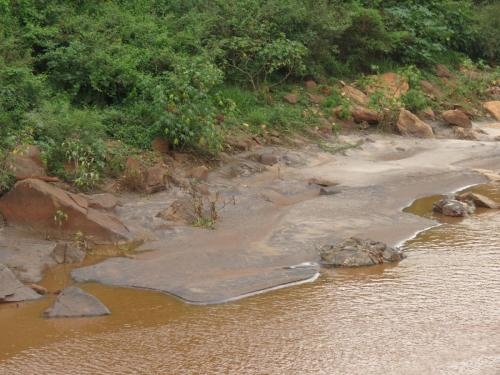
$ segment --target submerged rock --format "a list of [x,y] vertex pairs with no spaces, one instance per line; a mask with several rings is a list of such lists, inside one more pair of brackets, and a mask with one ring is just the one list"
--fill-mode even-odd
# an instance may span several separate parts
[[446,216],[455,217],[463,217],[468,215],[474,213],[475,207],[472,202],[463,202],[455,199],[455,197],[448,197],[438,201],[433,204],[433,211],[442,214]]
[[111,313],[107,307],[95,297],[76,287],[67,287],[59,294],[53,306],[44,312],[43,316],[47,318],[81,317],[88,317],[110,315]]
[[405,258],[404,254],[398,249],[392,248],[381,242],[369,240],[365,240],[352,237],[336,245],[325,245],[320,250],[322,265],[329,267],[351,267],[368,266],[385,263],[397,262]]
[[2,264],[0,264],[0,302],[18,302],[27,300],[31,300],[40,298],[40,295],[30,288],[22,284],[15,276],[9,268]]

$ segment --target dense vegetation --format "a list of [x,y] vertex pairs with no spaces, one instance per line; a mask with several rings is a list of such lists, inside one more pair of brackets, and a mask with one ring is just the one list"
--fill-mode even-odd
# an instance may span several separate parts
[[[307,125],[308,120],[300,107],[291,108],[275,102],[271,105],[272,93],[286,90],[286,85],[311,76],[317,80],[350,77],[408,66],[419,71],[439,62],[454,66],[465,60],[495,66],[500,56],[500,3],[496,1],[444,0],[135,0],[0,0],[0,162],[15,145],[21,143],[36,143],[42,148],[48,166],[52,173],[64,175],[63,163],[76,158],[80,167],[69,178],[78,183],[92,185],[99,177],[112,153],[127,153],[127,147],[148,148],[154,136],[166,136],[172,146],[215,154],[224,146],[224,134],[247,127],[251,131],[259,131],[261,124],[279,125],[281,131]],[[120,140],[124,146],[109,150],[105,142],[110,139]],[[8,176],[1,176],[0,185],[7,183]],[[335,94],[329,101],[340,102]],[[410,101],[418,103],[418,96]]]

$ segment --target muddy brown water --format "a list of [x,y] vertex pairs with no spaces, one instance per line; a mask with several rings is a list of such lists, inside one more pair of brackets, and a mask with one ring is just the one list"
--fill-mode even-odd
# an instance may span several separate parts
[[[102,300],[113,311],[111,316],[99,318],[43,320],[40,313],[51,304],[52,298],[25,304],[0,305],[0,374],[396,374],[500,374],[500,212],[481,210],[478,214],[462,220],[452,220],[421,233],[403,245],[409,257],[398,265],[356,269],[324,271],[317,282],[279,290],[230,303],[211,306],[192,306],[160,293],[88,284],[81,286]],[[42,284],[52,290],[61,288],[68,283],[68,267],[61,266],[49,271]],[[430,216],[430,206],[436,196],[416,201],[411,208],[412,212]],[[491,185],[474,189],[500,201],[500,187]]]

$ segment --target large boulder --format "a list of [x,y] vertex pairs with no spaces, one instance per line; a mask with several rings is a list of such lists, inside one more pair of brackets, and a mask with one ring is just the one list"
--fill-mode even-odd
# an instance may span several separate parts
[[456,110],[451,110],[443,112],[442,115],[443,118],[448,124],[461,127],[467,129],[472,127],[472,123],[468,115],[466,114],[462,111],[458,109],[454,109]]
[[81,232],[85,235],[104,242],[128,239],[130,230],[113,214],[102,212],[88,206],[88,201],[82,196],[68,192],[43,181],[32,179],[27,179],[16,183],[13,189],[0,199],[0,211],[9,224],[24,226],[37,231],[50,234],[56,237],[61,237],[73,236],[76,232]]
[[431,127],[427,124],[421,120],[414,114],[404,109],[401,109],[397,123],[397,127],[400,133],[404,136],[412,136],[420,138],[434,138],[434,133]]
[[446,216],[455,217],[464,217],[471,214],[475,211],[475,207],[473,203],[467,202],[463,202],[455,199],[455,197],[449,197],[441,199],[433,204],[433,211],[441,214]]
[[5,302],[18,302],[27,300],[31,300],[40,298],[40,295],[30,288],[22,284],[15,276],[9,268],[2,264],[0,264],[0,303]]
[[382,116],[376,111],[375,110],[360,106],[355,106],[351,108],[351,115],[355,122],[356,122],[360,123],[365,121],[369,123],[377,123],[381,121],[382,120]]
[[405,258],[403,254],[399,249],[392,248],[381,242],[361,239],[352,237],[336,245],[329,245],[323,246],[320,250],[322,265],[329,267],[349,267],[370,266],[384,263],[397,262]]
[[47,318],[65,318],[88,317],[110,315],[111,313],[107,307],[95,297],[76,287],[67,287],[59,294],[53,306],[45,311],[44,311],[43,316]]
[[393,72],[389,72],[387,73],[373,77],[373,83],[367,87],[367,92],[370,94],[377,92],[382,92],[386,98],[391,99],[395,99],[400,97],[408,92],[410,87],[407,79],[403,76]]
[[491,101],[483,104],[483,106],[496,120],[500,121],[500,101]]
[[461,201],[462,202],[471,202],[477,207],[479,207],[491,209],[498,209],[500,208],[500,204],[485,196],[480,194],[471,192],[466,192],[468,193],[464,193],[457,196],[457,200]]
[[357,104],[364,106],[368,106],[369,104],[369,99],[367,95],[358,89],[352,86],[348,85],[344,85],[342,89],[342,94]]
[[19,179],[24,179],[28,177],[37,177],[46,176],[46,168],[42,161],[40,154],[40,150],[37,146],[29,145],[24,145],[16,148],[9,156],[7,160],[7,168]]

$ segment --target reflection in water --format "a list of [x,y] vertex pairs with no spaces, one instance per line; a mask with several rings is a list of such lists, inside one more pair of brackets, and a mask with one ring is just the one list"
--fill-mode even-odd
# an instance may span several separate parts
[[[93,319],[43,320],[37,317],[50,301],[0,306],[0,374],[362,374],[497,374],[500,367],[500,213],[491,211],[428,230],[405,244],[409,257],[397,266],[382,266],[352,270],[329,270],[315,283],[280,290],[231,303],[212,306],[190,306],[163,294],[88,284],[83,287],[100,298],[113,312],[112,316]],[[60,272],[56,270],[44,282],[50,287],[61,287]],[[490,189],[487,195],[500,197],[500,191]]]

